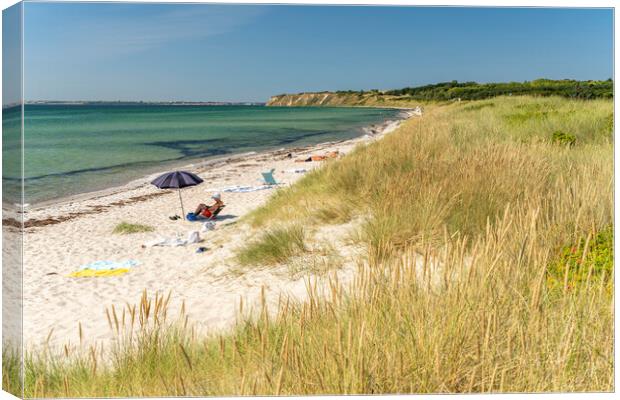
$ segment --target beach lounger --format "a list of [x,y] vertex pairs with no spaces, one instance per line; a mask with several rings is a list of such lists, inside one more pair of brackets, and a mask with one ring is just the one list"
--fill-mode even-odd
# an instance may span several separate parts
[[265,172],[261,172],[261,174],[265,183],[268,185],[277,185],[279,184],[275,179],[273,176],[273,171],[274,173],[275,169],[271,169],[270,171]]
[[217,216],[225,206],[226,205],[223,205],[220,207],[212,213],[212,216],[208,219],[215,219]]

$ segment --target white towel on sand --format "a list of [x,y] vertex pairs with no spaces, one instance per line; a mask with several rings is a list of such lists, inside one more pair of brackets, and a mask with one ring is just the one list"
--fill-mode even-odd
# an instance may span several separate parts
[[211,188],[205,190],[208,192],[217,191],[221,192],[238,193],[243,193],[269,189],[273,188],[273,185],[262,185],[258,186],[232,186],[223,188],[215,189]]
[[197,243],[201,241],[200,236],[198,231],[192,231],[188,233],[188,239],[182,239],[178,237],[174,238],[167,238],[161,237],[145,243],[144,246],[147,247],[162,246],[173,247],[184,246],[188,244],[192,244]]

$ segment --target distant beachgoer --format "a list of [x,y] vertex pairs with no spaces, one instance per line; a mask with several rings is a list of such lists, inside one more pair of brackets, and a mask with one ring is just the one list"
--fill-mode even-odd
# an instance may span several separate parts
[[221,199],[221,195],[218,193],[216,193],[210,197],[214,200],[214,204],[210,206],[202,203],[198,205],[197,209],[195,210],[194,215],[206,218],[211,218],[217,215],[225,205]]
[[323,161],[329,158],[335,158],[339,157],[340,153],[338,150],[336,150],[326,153],[324,154],[326,155],[312,155],[309,157],[304,159],[300,159],[294,160],[297,162],[306,162],[319,161]]

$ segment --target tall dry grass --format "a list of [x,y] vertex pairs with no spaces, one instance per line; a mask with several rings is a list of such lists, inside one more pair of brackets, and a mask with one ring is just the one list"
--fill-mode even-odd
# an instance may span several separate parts
[[[508,97],[443,107],[428,107],[429,113],[421,120],[410,120],[396,133],[385,138],[379,143],[359,149],[344,159],[311,174],[289,189],[280,191],[271,202],[251,214],[248,219],[256,226],[269,225],[274,221],[293,220],[309,224],[347,221],[359,214],[367,216],[366,236],[374,252],[402,248],[424,238],[431,241],[441,237],[444,229],[470,237],[484,233],[488,218],[492,222],[501,215],[505,206],[534,198],[541,202],[564,201],[558,190],[573,188],[569,192],[592,190],[611,195],[612,169],[612,137],[606,120],[612,113],[612,104],[607,101],[584,102],[555,98]],[[604,208],[591,203],[589,213],[569,225],[592,220],[599,226],[610,221],[611,210],[608,200]],[[577,136],[577,145],[572,148],[553,143],[553,131],[565,131]],[[513,123],[515,114],[521,118],[518,124]],[[585,180],[587,187],[578,186]]]
[[[360,215],[365,217],[361,239],[368,244],[368,257],[351,287],[343,287],[333,279],[325,294],[309,281],[310,301],[301,304],[283,299],[278,310],[263,309],[227,335],[203,338],[194,336],[184,323],[137,330],[137,339],[110,354],[106,364],[95,357],[57,354],[46,358],[36,354],[27,354],[25,390],[28,397],[277,394],[613,391],[613,278],[596,267],[602,256],[608,263],[613,251],[589,244],[612,224],[612,140],[606,121],[613,109],[610,101],[579,102],[562,99],[502,98],[484,102],[437,107],[421,119],[410,121],[388,137],[312,174],[288,190],[279,191],[273,201],[249,217],[252,223],[263,226],[285,221],[319,225],[332,220],[312,218],[322,206],[331,211],[338,222]],[[562,249],[573,244],[582,254],[566,264],[562,284],[548,285],[551,264],[556,274]],[[577,136],[575,147],[561,146],[550,140],[557,129]]]

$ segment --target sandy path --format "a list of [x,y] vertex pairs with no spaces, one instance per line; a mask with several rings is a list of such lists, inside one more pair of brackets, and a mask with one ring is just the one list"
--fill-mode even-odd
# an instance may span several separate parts
[[[105,316],[106,306],[137,303],[144,288],[150,293],[172,291],[170,315],[176,315],[184,300],[189,315],[199,332],[208,332],[229,327],[235,320],[240,297],[249,305],[257,304],[263,285],[271,303],[281,294],[290,294],[302,300],[306,295],[305,278],[292,279],[277,268],[250,270],[243,274],[235,273],[235,265],[231,259],[234,249],[256,234],[243,224],[235,223],[239,217],[266,202],[276,189],[244,193],[221,193],[226,206],[214,231],[200,234],[205,242],[181,247],[157,247],[141,248],[142,244],[160,236],[186,236],[189,231],[201,229],[200,223],[168,220],[169,215],[180,214],[177,192],[171,192],[158,196],[146,196],[147,200],[130,202],[126,199],[159,193],[158,189],[144,182],[130,189],[94,198],[73,201],[27,212],[27,219],[37,220],[77,213],[75,218],[45,226],[27,228],[24,243],[23,303],[24,341],[27,348],[42,345],[52,330],[49,345],[54,347],[79,341],[77,324],[81,324],[86,344],[104,344],[114,338]],[[261,171],[276,168],[274,175],[286,187],[304,175],[289,170],[303,168],[308,170],[320,167],[322,162],[295,163],[280,152],[270,152],[248,156],[210,168],[194,169],[206,181],[202,185],[182,190],[186,212],[199,203],[209,201],[210,189],[234,185],[257,186]],[[99,260],[121,260],[136,259],[141,264],[123,276],[99,278],[71,278],[67,275],[84,264]],[[346,154],[359,144],[375,140],[394,129],[398,123],[393,123],[378,135],[361,137],[344,142],[318,145],[294,154],[294,158],[336,150]],[[155,232],[126,235],[113,234],[112,229],[121,221],[149,224],[155,228]],[[338,271],[340,281],[347,282],[355,272],[354,262],[350,262]],[[210,249],[200,255],[194,251],[201,245]],[[120,202],[126,205],[108,206]]]

